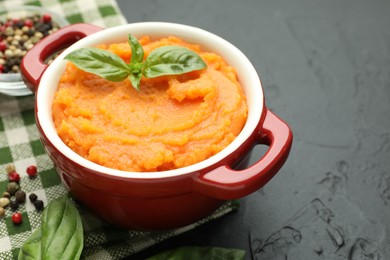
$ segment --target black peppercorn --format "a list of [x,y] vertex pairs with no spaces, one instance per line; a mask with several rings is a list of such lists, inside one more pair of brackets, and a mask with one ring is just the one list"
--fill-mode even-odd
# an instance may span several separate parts
[[37,195],[33,193],[32,192],[29,196],[29,198],[30,202],[34,203],[37,199]]
[[36,209],[37,210],[39,211],[43,209],[44,205],[43,201],[41,200],[37,200],[33,203]]
[[16,26],[17,27],[20,29],[24,26],[24,22],[23,21],[19,21],[15,24]]
[[24,191],[20,190],[18,190],[15,194],[16,201],[19,203],[24,203],[26,199],[26,193]]
[[29,29],[25,34],[30,37],[34,35],[36,33],[31,29]]
[[10,208],[14,211],[18,209],[19,205],[19,203],[17,201],[13,200],[10,202]]

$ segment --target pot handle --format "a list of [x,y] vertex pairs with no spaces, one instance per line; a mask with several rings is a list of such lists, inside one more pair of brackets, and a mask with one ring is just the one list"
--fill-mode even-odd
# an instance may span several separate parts
[[269,146],[269,151],[254,164],[248,168],[243,170],[232,170],[228,165],[221,166],[211,171],[197,177],[194,182],[194,189],[200,193],[219,199],[226,200],[237,199],[247,195],[257,190],[266,184],[278,171],[286,161],[292,144],[292,133],[288,125],[279,118],[267,108],[263,125],[259,127],[255,138],[258,144],[264,144]]
[[48,65],[44,63],[46,59],[57,52],[62,50],[68,47],[72,44],[85,37],[96,32],[103,30],[103,28],[90,24],[82,23],[65,26],[54,33],[44,38],[36,44],[26,54],[22,60],[21,65],[21,72],[22,78],[28,88],[35,93],[38,87],[41,78]]

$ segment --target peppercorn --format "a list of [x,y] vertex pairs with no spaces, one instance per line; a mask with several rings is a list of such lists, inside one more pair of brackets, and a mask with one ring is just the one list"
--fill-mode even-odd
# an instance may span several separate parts
[[8,198],[3,198],[5,197],[1,198],[0,199],[0,207],[5,208],[10,204],[10,199]]
[[37,210],[39,211],[43,209],[44,205],[43,201],[41,200],[37,200],[33,203],[36,209]]
[[29,196],[29,200],[33,203],[37,200],[37,195],[33,193],[32,192]]
[[30,177],[35,177],[37,173],[37,167],[35,165],[31,165],[27,167],[26,172],[29,176]]
[[48,14],[44,14],[42,17],[42,21],[45,23],[47,23],[51,22],[51,16]]
[[24,27],[25,26],[29,28],[31,28],[34,24],[32,20],[30,19],[26,19],[24,23]]
[[7,191],[12,197],[16,192],[18,189],[19,191],[19,187],[18,183],[14,182],[11,182],[7,184]]
[[18,225],[18,224],[22,223],[23,217],[22,219],[22,214],[18,212],[17,212],[13,214],[11,218],[14,224]]
[[3,52],[7,49],[7,44],[3,41],[1,41],[0,44],[0,51]]
[[19,203],[24,203],[26,199],[26,193],[24,191],[20,190],[18,190],[15,194],[16,201]]
[[18,173],[14,172],[10,172],[9,174],[8,172],[8,177],[10,182],[15,182],[19,183],[20,179],[20,175]]
[[11,197],[9,193],[10,192],[4,192],[3,195],[4,198],[8,198],[9,199]]
[[22,21],[19,21],[15,24],[17,28],[21,28],[26,24]]
[[26,51],[30,49],[44,37],[58,30],[59,26],[55,23],[49,14],[43,14],[41,15],[37,14],[28,16],[0,21],[0,52],[4,55],[0,58],[4,58],[5,62],[0,64],[4,65],[0,68],[0,74],[9,73],[20,73],[20,67],[21,59],[16,63],[10,61],[12,58],[17,57],[21,58],[25,55]]
[[4,54],[6,58],[10,58],[13,57],[13,51],[10,49],[6,49],[8,50],[5,50]]
[[19,203],[17,201],[13,200],[9,202],[11,203],[9,204],[12,210],[15,211],[18,209],[19,205]]

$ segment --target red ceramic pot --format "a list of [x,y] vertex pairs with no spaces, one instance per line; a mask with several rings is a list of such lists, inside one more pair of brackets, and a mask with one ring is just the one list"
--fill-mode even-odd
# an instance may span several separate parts
[[[115,225],[133,229],[161,229],[174,228],[195,222],[216,210],[224,201],[243,197],[261,188],[275,175],[287,159],[292,142],[292,134],[287,124],[265,107],[263,91],[260,80],[253,66],[243,53],[227,41],[211,33],[198,28],[178,24],[155,22],[129,24],[106,29],[87,24],[78,24],[67,26],[36,44],[23,60],[21,68],[24,81],[36,94],[36,121],[44,147],[52,160],[64,184],[76,198],[98,216]],[[144,173],[120,171],[98,165],[81,157],[64,144],[57,134],[53,123],[51,106],[60,76],[64,70],[66,62],[63,57],[71,51],[83,47],[91,47],[101,43],[125,42],[129,32],[136,36],[146,35],[157,37],[175,35],[186,41],[199,44],[205,49],[220,54],[229,64],[235,68],[247,98],[248,110],[248,119],[241,133],[228,147],[210,158],[194,165],[169,171]],[[248,154],[255,144],[265,144],[269,146],[267,153],[253,165],[243,170],[233,170],[232,167]],[[49,67],[42,62],[50,55],[61,49],[65,49]]]

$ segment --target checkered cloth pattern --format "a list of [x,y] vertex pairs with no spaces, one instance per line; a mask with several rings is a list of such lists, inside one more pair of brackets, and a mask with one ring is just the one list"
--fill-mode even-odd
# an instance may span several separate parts
[[[52,162],[46,154],[40,142],[34,116],[34,96],[12,97],[0,94],[0,196],[4,192],[9,181],[6,172],[6,166],[12,162],[21,177],[20,186],[28,195],[34,193],[47,205],[50,201],[67,193],[54,168]],[[210,221],[218,218],[236,209],[238,205],[234,202],[227,202],[210,216],[196,223],[177,229],[166,231],[144,232],[120,229],[110,226],[96,218],[80,206],[79,210],[82,216],[85,238],[84,250],[82,255],[82,259],[122,259],[169,238],[188,231]],[[11,0],[7,1],[0,1],[0,12],[16,6],[29,5],[41,6],[64,17],[71,23],[86,22],[104,27],[108,27],[127,23],[114,0],[42,0],[38,1],[20,0]],[[23,222],[19,225],[14,225],[11,220],[12,210],[8,207],[4,218],[0,219],[0,259],[4,260],[11,259],[17,259],[18,252],[23,243],[41,223],[41,212],[37,211],[31,202],[27,201],[18,210],[23,215]],[[37,178],[29,178],[25,169],[30,165],[36,165],[39,171]]]

